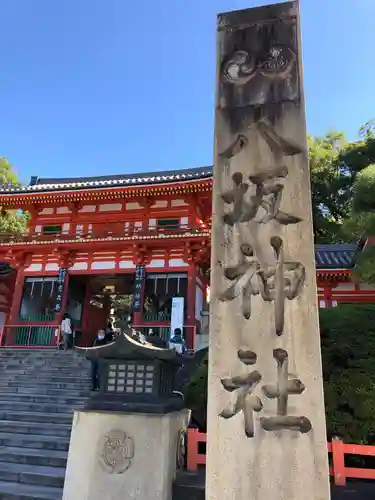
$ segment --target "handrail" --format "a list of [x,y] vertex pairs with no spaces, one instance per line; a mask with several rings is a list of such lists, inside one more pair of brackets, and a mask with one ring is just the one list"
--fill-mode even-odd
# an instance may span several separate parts
[[[340,439],[334,438],[332,441],[327,443],[327,451],[332,454],[332,465],[329,469],[329,473],[333,478],[333,483],[337,486],[346,486],[346,479],[360,479],[375,480],[375,469],[368,469],[345,466],[345,455],[375,456],[375,446],[366,445],[348,444],[343,443]],[[201,433],[198,429],[194,428],[188,429],[187,450],[187,470],[193,472],[197,470],[199,465],[206,465],[206,454],[199,452],[199,443],[206,443],[207,438],[205,433]]]

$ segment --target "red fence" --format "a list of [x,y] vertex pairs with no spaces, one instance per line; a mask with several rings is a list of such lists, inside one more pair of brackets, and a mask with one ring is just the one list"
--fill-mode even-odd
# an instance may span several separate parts
[[[338,486],[346,486],[346,478],[357,479],[364,479],[375,480],[375,469],[354,468],[345,466],[345,455],[370,456],[375,456],[375,446],[349,444],[345,444],[339,440],[335,440],[331,443],[327,443],[328,452],[332,454],[331,467],[330,465],[329,472],[333,479],[334,484]],[[198,429],[188,429],[187,457],[187,469],[193,472],[197,470],[198,466],[206,464],[206,455],[199,452],[199,443],[206,443],[206,433],[200,433]]]

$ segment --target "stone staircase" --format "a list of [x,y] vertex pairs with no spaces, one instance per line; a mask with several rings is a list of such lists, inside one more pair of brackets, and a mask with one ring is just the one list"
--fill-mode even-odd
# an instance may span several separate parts
[[0,500],[61,500],[70,438],[73,410],[81,408],[89,395],[90,385],[90,364],[85,358],[71,351],[43,350],[3,349],[0,353]]

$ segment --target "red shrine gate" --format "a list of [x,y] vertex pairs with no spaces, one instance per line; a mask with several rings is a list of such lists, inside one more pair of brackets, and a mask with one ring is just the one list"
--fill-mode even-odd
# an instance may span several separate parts
[[[190,348],[194,347],[195,330],[200,327],[200,314],[203,309],[208,281],[205,272],[209,266],[210,250],[211,168],[166,173],[84,179],[33,179],[29,186],[3,189],[0,193],[2,209],[26,209],[30,214],[27,235],[0,235],[0,260],[7,262],[18,272],[10,307],[6,312],[6,324],[2,337],[2,345],[53,346],[56,341],[56,333],[65,311],[70,314],[82,344],[90,343],[98,328],[105,326],[112,309],[119,308],[130,314],[132,325],[168,337],[170,328],[173,297],[184,297],[184,324],[185,336]],[[142,279],[136,283],[135,275],[142,269]]]

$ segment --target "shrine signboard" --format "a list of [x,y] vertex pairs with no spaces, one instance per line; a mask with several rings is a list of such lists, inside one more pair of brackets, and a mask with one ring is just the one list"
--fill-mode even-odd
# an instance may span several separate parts
[[133,303],[133,312],[140,312],[142,308],[142,300],[145,278],[145,270],[144,266],[138,265],[137,264],[135,274],[134,288]]
[[329,496],[327,446],[316,291],[310,184],[306,138],[298,2],[286,3],[222,14],[218,17],[218,58],[215,121],[215,152],[212,235],[210,351],[209,359],[207,465],[206,498],[223,500],[249,498],[256,500],[328,500]]
[[62,305],[64,293],[65,277],[66,279],[67,269],[65,268],[60,268],[57,283],[57,293],[55,303],[55,312],[60,314]]

